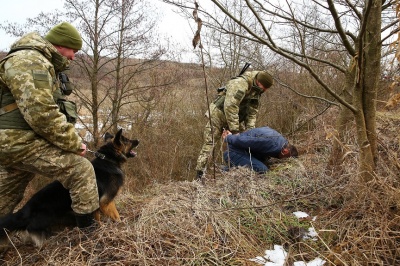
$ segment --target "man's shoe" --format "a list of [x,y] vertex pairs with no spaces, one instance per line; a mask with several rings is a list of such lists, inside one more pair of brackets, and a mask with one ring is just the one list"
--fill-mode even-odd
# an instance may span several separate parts
[[220,165],[219,167],[220,171],[224,172],[228,172],[230,169],[230,167],[226,165]]

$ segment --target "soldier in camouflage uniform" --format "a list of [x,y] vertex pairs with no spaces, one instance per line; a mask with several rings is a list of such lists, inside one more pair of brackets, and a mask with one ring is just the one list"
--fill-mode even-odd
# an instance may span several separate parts
[[69,118],[77,116],[71,112],[71,103],[62,99],[60,91],[60,82],[58,74],[66,69],[78,50],[82,48],[82,39],[75,27],[68,23],[64,22],[52,28],[45,37],[41,37],[38,33],[34,32],[27,34],[13,44],[9,53],[0,63],[0,215],[11,213],[23,197],[25,189],[36,173],[60,181],[65,188],[69,189],[78,227],[84,228],[93,224],[93,212],[99,208],[98,190],[93,167],[89,160],[83,157],[86,151],[86,147]]
[[229,130],[233,135],[255,127],[256,119],[259,107],[259,99],[262,93],[273,85],[273,77],[267,71],[249,71],[229,81],[226,85],[224,90],[220,92],[215,101],[210,104],[211,124],[208,120],[204,133],[204,142],[197,160],[196,173],[196,180],[201,179],[204,173],[213,148],[213,138],[215,142],[220,139],[223,129]]

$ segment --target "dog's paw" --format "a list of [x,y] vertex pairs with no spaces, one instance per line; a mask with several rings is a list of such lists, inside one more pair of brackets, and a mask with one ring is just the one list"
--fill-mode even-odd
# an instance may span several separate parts
[[113,221],[117,222],[121,222],[121,219],[119,215],[115,217],[112,217]]
[[116,210],[115,202],[113,201],[107,204],[100,204],[100,209],[102,213],[106,216],[110,217],[113,221],[119,222],[121,221],[119,213],[117,209]]
[[117,210],[115,208],[115,210],[109,213],[108,216],[115,222],[121,222],[121,219],[119,214]]
[[33,243],[37,248],[41,248],[45,242],[47,238],[46,232],[35,232],[21,231],[20,234],[21,240],[25,243]]

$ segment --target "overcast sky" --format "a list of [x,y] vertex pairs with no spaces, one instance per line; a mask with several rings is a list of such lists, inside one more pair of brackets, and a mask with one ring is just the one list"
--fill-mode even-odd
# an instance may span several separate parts
[[[36,17],[41,11],[45,12],[49,12],[57,9],[61,10],[63,7],[64,0],[0,0],[0,23],[7,21],[10,22],[24,23],[27,18]],[[191,47],[191,41],[193,37],[191,26],[193,27],[194,21],[189,21],[176,14],[172,10],[172,6],[166,4],[159,1],[150,0],[156,2],[159,7],[158,10],[163,14],[162,21],[159,25],[160,33],[171,37],[174,41],[179,43],[189,50]],[[16,39],[15,37],[8,36],[0,28],[0,50],[7,51],[10,46]],[[171,29],[175,29],[172,32]]]

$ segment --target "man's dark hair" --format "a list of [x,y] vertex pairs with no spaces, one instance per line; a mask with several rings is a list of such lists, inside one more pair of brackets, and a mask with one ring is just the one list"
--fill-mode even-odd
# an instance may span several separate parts
[[289,144],[288,147],[290,154],[291,157],[298,157],[298,152],[297,148],[293,145]]

